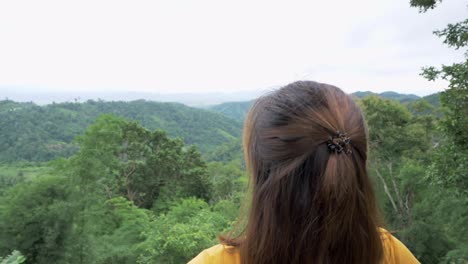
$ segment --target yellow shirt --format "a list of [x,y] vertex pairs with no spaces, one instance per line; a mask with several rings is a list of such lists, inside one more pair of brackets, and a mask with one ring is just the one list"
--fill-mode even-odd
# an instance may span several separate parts
[[[384,255],[384,264],[418,264],[420,263],[412,254],[405,245],[396,238],[386,231],[383,232],[387,235],[383,235]],[[219,244],[203,251],[197,256],[187,264],[240,264],[240,257],[239,252],[231,247],[223,245]],[[231,250],[227,250],[229,247]]]

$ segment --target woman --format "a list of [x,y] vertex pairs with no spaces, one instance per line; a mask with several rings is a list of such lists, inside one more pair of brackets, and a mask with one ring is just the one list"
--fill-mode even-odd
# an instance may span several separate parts
[[362,113],[351,97],[335,86],[308,81],[299,81],[286,86],[258,99],[250,111],[245,123],[243,140],[247,167],[252,187],[252,196],[249,215],[245,227],[239,235],[221,238],[221,244],[204,251],[192,260],[190,264],[209,263],[243,263],[247,264],[276,263],[307,263],[334,264],[419,263],[404,245],[381,227],[374,191],[366,169],[368,135]]

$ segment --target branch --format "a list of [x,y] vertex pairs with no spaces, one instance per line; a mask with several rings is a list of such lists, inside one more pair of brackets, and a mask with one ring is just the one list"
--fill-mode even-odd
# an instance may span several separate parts
[[403,203],[402,198],[400,194],[399,189],[397,186],[395,176],[394,178],[392,167],[392,163],[389,163],[388,166],[392,183],[393,185],[394,191],[396,194],[399,205],[402,211],[403,209]]
[[385,193],[386,193],[392,205],[392,206],[396,213],[399,213],[398,209],[391,194],[390,193],[387,185],[384,179],[378,170],[376,169],[377,176],[379,177],[383,184]]
[[105,184],[104,183],[104,188],[107,195],[107,198],[110,199],[113,197],[112,189],[108,186]]
[[406,195],[405,202],[405,208],[407,212],[408,218],[410,215],[410,204],[413,197],[413,194],[411,190],[410,189]]
[[124,172],[125,188],[126,186],[127,195],[126,195],[129,200],[133,202],[135,202],[136,195],[135,192],[132,191],[130,187],[130,177],[136,170],[136,166],[133,162],[132,165],[133,165],[129,172]]

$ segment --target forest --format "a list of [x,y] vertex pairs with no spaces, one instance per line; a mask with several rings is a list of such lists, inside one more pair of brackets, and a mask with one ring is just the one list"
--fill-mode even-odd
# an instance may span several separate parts
[[[102,101],[38,106],[1,100],[2,144],[10,148],[2,154],[15,153],[16,160],[4,159],[0,169],[0,256],[26,263],[185,263],[203,249],[215,244],[217,235],[227,232],[235,223],[245,196],[247,180],[240,139],[243,119],[250,106],[249,102],[230,103],[219,107],[227,116],[217,113],[218,109],[204,110],[178,105],[165,104],[170,108],[165,111],[148,110],[156,102],[106,102]],[[466,144],[458,134],[451,134],[453,125],[466,125],[465,118],[452,123],[460,112],[452,112],[446,103],[452,90],[426,97],[400,100],[386,98],[382,95],[367,95],[355,98],[364,111],[369,126],[371,159],[369,168],[388,228],[409,247],[422,263],[463,263],[468,255],[467,226],[468,221],[466,164],[467,152],[459,144]],[[178,114],[189,119],[199,116],[193,123],[183,122],[171,136],[159,125],[151,126],[150,120],[174,120]],[[55,152],[53,156],[47,152],[58,139],[74,148],[69,152]],[[174,135],[178,131],[199,131],[199,141],[183,138],[184,134]],[[75,131],[72,124],[86,126],[86,117],[93,120],[83,132]],[[27,147],[36,134],[36,148],[44,150],[36,153]],[[94,117],[87,113],[108,107],[108,111]],[[214,144],[213,127],[219,133],[221,144]],[[64,132],[78,135],[68,142]],[[131,111],[142,113],[140,117],[130,116]],[[117,113],[111,108],[115,103],[121,112]],[[64,109],[78,109],[64,114]],[[60,129],[50,129],[51,123]],[[175,112],[171,107],[182,107]],[[25,145],[20,144],[20,139],[25,139]]]
[[[43,106],[5,99],[0,102],[0,264],[94,263],[103,264],[185,263],[204,249],[217,243],[217,236],[230,231],[249,198],[246,191],[248,180],[245,170],[241,141],[243,120],[252,102],[231,102],[205,109],[189,107],[182,104],[144,101],[120,102],[97,101],[56,103]],[[429,80],[442,79],[449,83],[445,91],[422,98],[391,93],[375,94],[366,92],[354,93],[354,98],[363,110],[369,129],[369,173],[373,181],[386,228],[402,241],[422,263],[448,264],[468,263],[468,94],[468,52],[464,60],[448,65],[426,67],[420,74]],[[468,19],[434,32],[449,47],[465,51],[468,44]],[[410,0],[411,5],[425,12],[436,7],[440,0]]]

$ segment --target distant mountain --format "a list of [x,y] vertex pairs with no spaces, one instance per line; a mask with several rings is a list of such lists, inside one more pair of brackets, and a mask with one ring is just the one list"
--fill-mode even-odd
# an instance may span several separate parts
[[4,101],[0,101],[0,112],[13,111],[17,110],[21,108],[33,106],[35,104],[31,103],[23,103],[15,102],[11,100],[2,100]]
[[395,100],[402,102],[407,102],[416,100],[421,98],[419,96],[412,94],[401,94],[396,92],[390,91],[380,93],[376,93],[368,91],[359,91],[351,94],[352,95],[359,98],[364,98],[364,97],[372,95],[379,96],[383,98]]
[[[245,91],[229,92],[213,92],[191,93],[162,93],[147,91],[148,92],[128,91],[116,91],[112,92],[92,91],[53,91],[29,87],[10,87],[0,86],[0,93],[3,98],[12,100],[16,102],[33,102],[40,105],[55,103],[72,102],[85,102],[89,100],[122,101],[131,101],[143,99],[151,101],[166,102],[176,102],[191,106],[209,108],[213,105],[218,105],[229,102],[240,102],[251,101],[266,92],[279,87],[272,87],[265,89]],[[397,100],[401,102],[405,102],[415,100],[419,98],[416,94],[403,94],[392,92],[375,93],[368,91],[356,92],[353,95],[360,98],[370,95],[378,95],[385,98]]]
[[423,97],[423,99],[424,99],[430,103],[432,105],[436,107],[440,107],[440,94],[442,93],[438,92],[440,93],[436,93]]
[[222,114],[233,119],[241,121],[244,121],[247,113],[254,101],[252,99],[251,101],[237,102],[230,102],[224,103],[210,107],[209,109]]
[[380,96],[384,98],[389,99],[397,100],[403,103],[404,102],[412,101],[420,99],[420,97],[416,95],[412,94],[400,94],[395,92],[387,91],[389,92],[384,92],[379,94]]
[[15,87],[4,87],[0,86],[0,91],[1,99],[7,99],[19,102],[33,102],[40,105],[55,103],[72,102],[85,102],[89,100],[122,101],[131,101],[143,99],[151,101],[166,102],[176,102],[191,106],[203,107],[230,101],[247,101],[258,97],[262,92],[261,90],[226,92],[213,92],[191,93],[162,93],[147,91],[149,92],[125,91],[104,92],[100,91],[50,91],[38,89]]
[[195,144],[205,153],[223,144],[239,138],[241,134],[242,127],[241,123],[215,112],[202,109],[189,107],[179,103],[164,103],[141,100],[129,102],[116,102],[94,101],[90,100],[84,103],[64,103],[41,106],[33,104],[18,104],[9,100],[0,102],[0,162],[29,161],[46,161],[61,156],[69,156],[77,149],[72,139],[81,134],[100,114],[112,114],[137,121],[149,130],[160,129],[167,131],[169,136],[176,137],[182,137],[187,144]]
[[[62,156],[68,156],[76,151],[76,146],[73,142],[74,138],[79,135],[100,115],[109,113],[137,121],[150,130],[163,129],[172,137],[182,137],[187,144],[195,144],[211,160],[223,160],[225,149],[237,149],[239,144],[233,142],[240,138],[244,119],[254,100],[223,103],[203,109],[190,107],[179,103],[167,103],[139,100],[128,102],[112,102],[88,100],[82,103],[77,102],[57,103],[41,106],[29,102],[21,103],[10,100],[2,100],[0,104],[0,162],[29,161],[45,161]],[[357,92],[352,95],[358,98],[374,95],[399,101],[405,103],[422,99],[414,95],[406,95],[393,92],[388,92],[377,94],[370,92]],[[440,105],[439,101],[440,93],[422,97],[435,107]]]
[[359,92],[355,92],[350,95],[357,97],[358,98],[363,98],[369,96],[374,95],[378,96],[380,94],[368,91],[357,91]]
[[[228,102],[212,106],[207,109],[220,113],[226,116],[242,122],[244,121],[245,117],[249,110],[254,100],[249,101]],[[387,99],[396,100],[402,103],[407,103],[415,101],[422,98],[418,96],[413,94],[402,94],[395,92],[390,92],[376,93],[368,91],[360,91],[350,94],[357,98],[363,98],[367,96],[378,96]],[[434,105],[438,102],[438,94],[433,94],[424,98]]]

